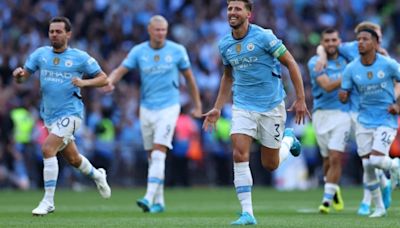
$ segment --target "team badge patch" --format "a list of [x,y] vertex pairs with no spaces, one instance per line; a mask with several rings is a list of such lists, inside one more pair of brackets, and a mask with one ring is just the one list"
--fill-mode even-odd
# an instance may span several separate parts
[[67,67],[71,67],[73,64],[72,60],[66,60],[65,63],[66,68]]
[[250,51],[254,50],[254,46],[255,47],[253,43],[248,43],[246,48],[247,48],[248,51]]
[[157,62],[160,60],[160,56],[159,55],[155,55],[154,57],[154,61]]
[[373,77],[373,73],[370,71],[368,71],[367,74],[368,79],[372,79]]
[[58,65],[60,61],[61,60],[57,57],[56,56],[53,60],[54,65]]
[[385,73],[381,70],[379,71],[378,71],[377,75],[379,79],[381,79],[385,77]]
[[235,45],[237,46],[235,48],[237,53],[240,53],[241,51],[241,44],[240,43]]
[[165,61],[168,63],[172,62],[172,56],[170,55],[168,55],[165,57]]

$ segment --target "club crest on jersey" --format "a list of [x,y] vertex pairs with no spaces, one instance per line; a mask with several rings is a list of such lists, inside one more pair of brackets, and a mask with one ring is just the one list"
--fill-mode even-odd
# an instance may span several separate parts
[[370,71],[368,71],[367,74],[368,79],[372,79],[373,77],[373,73]]
[[236,44],[236,47],[235,48],[237,53],[240,53],[241,51],[241,44]]
[[165,61],[168,63],[172,62],[172,56],[170,55],[168,55],[165,57]]
[[57,57],[56,56],[53,60],[54,65],[58,65],[60,61],[61,60]]
[[72,60],[66,60],[65,65],[67,67],[71,67],[73,64]]
[[160,56],[159,55],[155,55],[154,57],[154,61],[157,62],[160,60]]
[[336,66],[338,69],[341,65],[342,64],[338,61],[336,61]]
[[379,79],[381,79],[385,77],[385,73],[381,70],[379,71],[378,71],[377,75]]
[[250,51],[254,50],[254,46],[255,47],[253,43],[248,43],[246,47],[248,51]]

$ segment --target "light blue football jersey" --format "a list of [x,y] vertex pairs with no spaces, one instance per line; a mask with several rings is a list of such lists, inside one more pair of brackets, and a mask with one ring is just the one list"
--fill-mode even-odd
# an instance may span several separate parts
[[385,126],[393,128],[397,128],[397,115],[388,114],[387,108],[395,102],[394,85],[395,81],[400,81],[400,68],[398,63],[392,59],[376,53],[376,60],[372,65],[366,66],[361,63],[360,57],[357,58],[346,67],[344,73],[345,76],[342,81],[342,89],[350,91],[353,87],[358,91],[359,95],[360,108],[359,111],[358,120],[365,128],[375,128],[381,126]]
[[82,99],[80,92],[80,88],[73,85],[71,79],[76,77],[81,78],[85,75],[92,77],[101,72],[101,68],[95,59],[89,56],[86,52],[72,48],[67,48],[63,53],[54,53],[52,47],[47,46],[36,49],[28,58],[24,66],[25,69],[32,73],[38,70],[40,71],[40,84],[42,99],[40,111],[42,117],[46,125],[49,125],[58,119],[65,116],[77,116],[83,119],[84,117],[84,111]]
[[[350,41],[352,42],[348,42],[342,43],[339,47],[339,51],[340,55],[344,57],[349,62],[353,61],[355,58],[359,57],[358,45],[358,41]],[[351,112],[358,112],[359,108],[359,103],[358,92],[355,88],[351,91],[352,95],[349,100],[350,108]]]
[[345,42],[340,45],[339,44],[338,50],[341,56],[343,57],[349,62],[353,60],[358,57],[359,57],[358,44],[359,43],[355,40],[356,41],[346,42]]
[[232,90],[233,94],[233,103],[235,107],[246,110],[261,112],[265,112],[274,108],[283,101],[286,95],[282,84],[280,63],[277,58],[287,50],[279,39],[274,35],[272,31],[250,23],[248,32],[244,38],[240,39],[233,38],[232,34],[228,34],[219,41],[219,48],[222,59],[224,65],[232,67],[234,81]]
[[162,48],[158,49],[155,49],[151,47],[149,42],[144,42],[132,48],[122,64],[125,67],[130,70],[134,69],[138,69],[141,77],[141,106],[151,110],[158,110],[166,108],[179,103],[179,78],[180,72],[189,68],[190,64],[189,58],[185,47],[172,41],[167,40]]
[[331,81],[335,81],[342,77],[343,71],[347,64],[347,60],[343,56],[339,55],[336,59],[332,59],[328,60],[327,65],[324,70],[320,72],[316,72],[314,69],[316,63],[318,59],[318,56],[314,56],[310,59],[308,63],[308,67],[310,74],[311,82],[312,86],[313,104],[313,112],[319,109],[326,110],[336,110],[349,111],[350,106],[349,103],[344,104],[340,102],[338,98],[339,88],[329,92],[320,87],[317,81],[317,78],[323,75],[327,75]]

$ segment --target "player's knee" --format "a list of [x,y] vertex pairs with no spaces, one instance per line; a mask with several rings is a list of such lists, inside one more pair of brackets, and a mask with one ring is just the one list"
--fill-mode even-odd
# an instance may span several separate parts
[[81,160],[80,156],[70,156],[67,158],[66,159],[70,165],[71,165],[77,168],[79,167],[82,161]]
[[273,171],[277,169],[279,165],[279,160],[278,162],[267,160],[269,161],[266,161],[262,160],[262,165],[265,169],[269,171]]
[[41,150],[42,148],[43,157],[46,158],[53,157],[56,153],[56,152],[53,147],[52,147],[49,145],[45,143],[43,144]]
[[341,165],[342,159],[342,153],[340,152],[334,152],[329,154],[329,165],[332,166],[336,166]]
[[236,150],[234,148],[233,153],[233,158],[234,162],[245,162],[249,161],[249,157],[248,153],[242,152],[244,151]]
[[329,163],[329,167],[332,168],[337,168],[341,166],[341,160],[339,159],[331,159]]

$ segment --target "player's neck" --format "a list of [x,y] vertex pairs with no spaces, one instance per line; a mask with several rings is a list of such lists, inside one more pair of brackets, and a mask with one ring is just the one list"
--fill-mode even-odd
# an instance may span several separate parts
[[365,54],[361,56],[361,62],[362,64],[367,66],[371,65],[375,62],[376,58],[376,52],[371,52],[369,53],[365,53]]
[[150,44],[151,48],[156,49],[162,49],[160,48],[164,47],[165,43],[165,41],[159,42],[154,41],[150,40]]
[[54,48],[53,46],[53,52],[57,53],[61,53],[65,51],[67,48],[67,46],[64,46],[60,48]]
[[232,34],[233,38],[237,39],[241,39],[245,37],[247,35],[249,28],[249,23],[248,21],[244,23],[239,28],[233,29],[232,30]]
[[334,60],[338,58],[339,54],[337,51],[336,53],[332,54],[328,54],[327,56],[328,60]]

